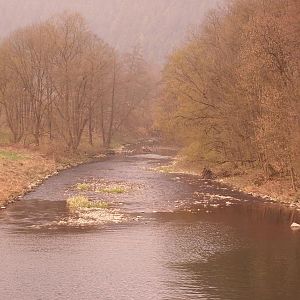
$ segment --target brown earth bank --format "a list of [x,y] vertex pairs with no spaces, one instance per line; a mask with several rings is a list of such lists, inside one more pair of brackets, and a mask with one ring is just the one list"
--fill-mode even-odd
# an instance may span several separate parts
[[206,167],[204,163],[186,161],[185,157],[177,156],[171,165],[160,168],[162,172],[179,172],[192,174],[202,176],[208,171],[206,175],[210,176],[215,180],[223,183],[241,191],[245,192],[254,196],[259,196],[265,199],[269,199],[292,207],[300,207],[300,192],[294,190],[288,178],[275,177],[267,179],[265,179],[262,173],[258,170],[254,168],[238,167],[233,167],[229,164],[222,164],[224,165]]
[[299,192],[294,191],[290,183],[287,179],[283,178],[276,178],[256,183],[256,178],[260,176],[260,173],[256,171],[251,171],[247,173],[234,176],[224,177],[226,178],[220,178],[219,181],[229,185],[256,196],[268,197],[272,200],[293,206],[300,206]]
[[98,156],[90,153],[81,153],[73,154],[67,153],[53,154],[45,154],[40,151],[9,146],[0,146],[0,207],[3,209],[10,203],[15,201],[19,196],[21,196],[43,182],[43,180],[55,174],[60,170],[88,162],[95,159],[100,159],[104,156],[100,154]]

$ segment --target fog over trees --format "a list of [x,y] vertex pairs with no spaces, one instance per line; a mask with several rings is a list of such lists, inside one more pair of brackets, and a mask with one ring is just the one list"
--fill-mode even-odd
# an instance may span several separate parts
[[150,127],[147,121],[151,115],[151,111],[148,107],[153,96],[155,80],[150,68],[144,60],[137,48],[126,54],[119,53],[94,34],[88,27],[82,15],[65,13],[54,17],[47,21],[22,28],[10,34],[7,38],[3,40],[0,49],[0,100],[3,124],[7,126],[11,133],[11,142],[40,145],[41,139],[63,143],[70,150],[75,151],[78,147],[85,132],[89,139],[89,144],[93,144],[95,135],[99,136],[104,147],[109,147],[113,136],[116,132],[124,134],[129,131],[132,136],[139,131],[142,135]]
[[3,130],[12,142],[38,146],[42,143],[60,143],[75,152],[83,138],[93,145],[95,141],[109,148],[114,136],[144,136],[152,130],[154,102],[161,65],[172,48],[183,40],[188,27],[199,23],[208,11],[218,1],[172,0],[157,1],[135,0],[86,0],[38,1],[34,0],[12,1],[0,0],[0,35],[2,39],[0,49],[0,104],[0,120]]
[[0,36],[3,37],[12,31],[30,23],[43,21],[50,17],[54,14],[61,13],[65,10],[72,12],[79,12],[86,19],[89,26],[94,33],[121,52],[127,52],[138,45],[141,49],[145,58],[153,63],[160,63],[164,62],[169,52],[183,40],[189,27],[201,23],[210,8],[215,7],[221,0],[106,0],[53,0],[49,1],[45,0],[0,0]]

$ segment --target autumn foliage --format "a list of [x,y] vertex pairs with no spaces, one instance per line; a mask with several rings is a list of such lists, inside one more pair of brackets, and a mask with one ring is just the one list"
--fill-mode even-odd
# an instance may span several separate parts
[[152,93],[153,75],[137,49],[122,55],[95,35],[88,27],[84,19],[78,14],[70,14],[66,13],[54,17],[45,22],[19,29],[3,40],[0,46],[0,127],[9,129],[12,143],[19,143],[40,145],[43,141],[57,142],[64,145],[67,150],[76,151],[84,136],[92,145],[95,140],[100,141],[104,147],[109,147],[115,135],[129,133],[133,134],[132,123],[137,123],[133,131],[143,135],[148,127],[149,113],[145,116],[143,112],[147,109]]
[[176,50],[170,58],[164,72],[164,86],[160,107],[160,126],[172,139],[185,145],[189,156],[195,160],[221,164],[226,162],[245,165],[261,169],[267,179],[276,175],[290,178],[291,185],[296,190],[299,183],[300,167],[300,87],[299,61],[300,23],[300,2],[296,0],[235,0],[224,9],[215,11],[207,19],[204,29],[195,30],[182,48]]

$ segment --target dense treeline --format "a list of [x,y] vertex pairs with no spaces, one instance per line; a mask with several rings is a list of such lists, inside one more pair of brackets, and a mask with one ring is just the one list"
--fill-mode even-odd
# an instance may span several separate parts
[[0,44],[0,113],[11,133],[13,142],[34,143],[38,145],[44,140],[63,143],[70,150],[76,151],[84,135],[92,145],[96,136],[100,139],[105,147],[110,146],[113,135],[131,131],[133,122],[135,122],[134,130],[143,134],[146,129],[150,127],[149,107],[154,83],[153,76],[137,49],[128,54],[121,55],[91,32],[80,15],[76,14],[65,14],[53,18],[49,21],[24,28],[13,33]]
[[188,148],[187,152],[191,159],[215,163],[227,162],[261,168],[267,178],[276,174],[289,177],[295,190],[297,186],[297,178],[300,174],[300,91],[299,57],[300,27],[300,2],[296,0],[234,0],[225,10],[213,12],[208,18],[204,28],[193,33],[185,45],[171,56],[164,72],[164,88],[161,104],[161,127],[174,138],[183,142]]

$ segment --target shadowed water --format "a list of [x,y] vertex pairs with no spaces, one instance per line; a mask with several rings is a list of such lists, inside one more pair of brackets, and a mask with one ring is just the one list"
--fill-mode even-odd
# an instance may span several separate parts
[[[153,168],[166,163],[165,157],[143,155],[139,156],[120,158],[85,165],[65,171],[49,179],[35,191],[29,194],[0,214],[0,283],[1,299],[52,299],[215,299],[298,299],[300,295],[300,231],[290,230],[290,224],[294,221],[300,222],[299,212],[230,189],[225,186],[189,175],[179,174],[164,174],[153,171]],[[109,210],[86,210],[76,214],[69,211],[65,200],[79,191],[73,190],[77,182],[91,182],[97,180],[129,184],[133,189],[121,195],[100,195],[89,193],[92,198],[104,197],[113,204]]]

